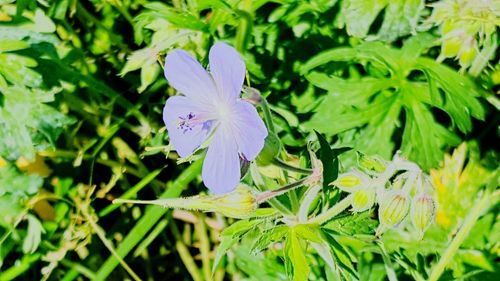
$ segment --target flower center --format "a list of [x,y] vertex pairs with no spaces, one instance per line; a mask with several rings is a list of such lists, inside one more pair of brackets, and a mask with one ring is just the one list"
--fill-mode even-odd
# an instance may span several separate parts
[[222,122],[227,121],[229,121],[231,118],[231,109],[229,106],[222,104],[217,107],[217,119]]
[[202,116],[192,113],[194,112],[189,112],[187,115],[183,116],[179,116],[177,122],[177,129],[183,130],[184,135],[187,131],[191,131],[198,125],[202,125],[202,130],[206,130],[207,132],[210,130],[212,122],[211,120],[208,120]]

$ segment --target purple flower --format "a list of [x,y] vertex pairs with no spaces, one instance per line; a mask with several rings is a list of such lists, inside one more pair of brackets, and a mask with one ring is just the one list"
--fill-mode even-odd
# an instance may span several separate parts
[[235,49],[224,43],[216,43],[211,49],[209,55],[209,73],[199,63],[183,50],[175,50],[168,54],[165,61],[165,75],[169,83],[182,95],[170,97],[167,101],[163,113],[163,118],[169,134],[170,140],[180,157],[186,157],[192,154],[201,144],[210,139],[206,156],[203,164],[202,177],[205,184],[213,193],[225,193],[234,190],[240,181],[240,157],[250,161],[255,159],[263,147],[267,134],[267,130],[256,110],[251,104],[239,98],[244,80],[245,74],[245,65],[242,59]]

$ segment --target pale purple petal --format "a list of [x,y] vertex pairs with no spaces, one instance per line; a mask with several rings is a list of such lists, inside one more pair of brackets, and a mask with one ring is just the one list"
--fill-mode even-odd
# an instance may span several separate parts
[[170,52],[165,59],[164,74],[169,83],[180,93],[198,102],[209,103],[217,94],[217,90],[211,77],[205,69],[192,57],[186,52],[182,50],[175,50]]
[[233,136],[226,132],[225,128],[218,128],[210,145],[203,164],[202,173],[202,178],[205,185],[215,194],[220,194],[229,192],[235,189],[240,181],[240,164],[238,152],[238,148]]
[[241,152],[246,159],[250,161],[254,160],[263,148],[265,139],[268,133],[266,126],[258,114],[254,106],[247,102],[246,101],[238,100],[235,106],[235,122],[233,126],[235,131],[233,134],[235,136],[239,152]]
[[209,58],[210,72],[217,87],[219,95],[226,100],[233,100],[239,97],[245,77],[245,64],[238,52],[232,47],[224,43],[218,42],[210,49]]
[[192,154],[207,138],[212,128],[212,122],[209,121],[198,124],[189,128],[184,128],[179,126],[179,122],[184,118],[191,116],[197,116],[205,114],[205,110],[196,103],[195,103],[189,98],[181,96],[175,96],[168,98],[163,111],[163,118],[169,135],[170,141],[179,155],[182,157],[186,157]]

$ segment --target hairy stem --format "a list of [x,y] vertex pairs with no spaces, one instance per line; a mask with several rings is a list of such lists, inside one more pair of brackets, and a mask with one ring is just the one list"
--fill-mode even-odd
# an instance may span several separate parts
[[272,164],[276,166],[289,171],[303,174],[308,174],[306,175],[312,174],[313,171],[311,169],[298,167],[293,166],[289,164],[278,158],[274,158],[272,161]]
[[353,198],[352,194],[347,196],[347,197],[338,202],[331,208],[317,216],[308,221],[310,222],[308,223],[315,224],[323,224],[327,222],[348,208],[352,202]]

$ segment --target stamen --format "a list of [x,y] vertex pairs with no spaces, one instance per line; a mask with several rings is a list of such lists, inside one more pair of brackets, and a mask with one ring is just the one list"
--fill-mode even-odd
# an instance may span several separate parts
[[189,112],[186,116],[179,116],[177,122],[177,128],[183,130],[183,134],[189,131],[191,131],[198,125],[202,125],[202,130],[209,132],[211,128],[212,122],[212,121],[195,114],[193,112]]

